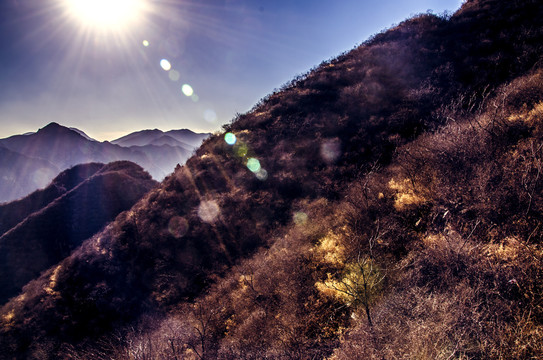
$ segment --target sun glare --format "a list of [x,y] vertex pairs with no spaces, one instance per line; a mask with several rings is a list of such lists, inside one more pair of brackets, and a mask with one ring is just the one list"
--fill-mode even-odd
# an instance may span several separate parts
[[94,28],[97,30],[124,30],[128,26],[136,24],[141,18],[145,10],[145,0],[64,0],[65,7],[70,16],[84,25],[90,28]]

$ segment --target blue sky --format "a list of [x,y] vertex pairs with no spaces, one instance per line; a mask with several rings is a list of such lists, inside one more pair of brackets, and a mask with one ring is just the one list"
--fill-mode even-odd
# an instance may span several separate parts
[[164,130],[186,128],[198,131],[216,131],[236,114],[246,112],[261,98],[299,74],[304,73],[320,63],[352,48],[374,34],[392,26],[411,16],[431,9],[435,13],[454,11],[461,5],[461,0],[324,0],[143,0],[145,8],[133,22],[123,27],[105,30],[102,25],[84,23],[82,19],[70,15],[69,0],[1,0],[0,6],[0,138],[36,130],[53,121],[69,127],[77,127],[98,140],[111,140],[133,131],[156,128]]

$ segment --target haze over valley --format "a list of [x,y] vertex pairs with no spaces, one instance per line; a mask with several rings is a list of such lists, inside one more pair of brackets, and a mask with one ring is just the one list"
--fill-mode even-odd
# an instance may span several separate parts
[[83,131],[73,128],[68,128],[56,123],[50,123],[36,132],[13,136],[0,140],[0,167],[2,174],[0,181],[0,203],[15,200],[27,195],[33,191],[45,187],[60,172],[76,165],[92,162],[106,163],[119,160],[128,160],[136,163],[143,167],[156,180],[161,180],[173,170],[177,164],[183,164],[209,134],[195,133],[187,129],[164,132],[157,129],[153,130],[145,130],[129,134],[110,142],[99,142],[86,135]]

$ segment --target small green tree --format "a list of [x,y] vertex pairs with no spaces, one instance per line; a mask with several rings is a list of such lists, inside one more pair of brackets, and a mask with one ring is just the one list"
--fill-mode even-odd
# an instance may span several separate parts
[[347,306],[357,309],[362,307],[366,314],[369,326],[373,325],[370,309],[377,298],[381,290],[381,285],[384,278],[385,277],[370,257],[359,257],[356,261],[346,264],[342,276],[338,279],[334,279],[331,274],[328,274],[328,279],[323,282],[317,283],[317,288],[324,293],[334,297],[342,302]]

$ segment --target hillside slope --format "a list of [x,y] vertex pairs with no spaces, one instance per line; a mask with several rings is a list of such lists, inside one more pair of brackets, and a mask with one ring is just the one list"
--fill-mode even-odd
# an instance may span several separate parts
[[140,201],[66,259],[28,285],[1,310],[0,340],[9,357],[148,358],[339,358],[536,358],[542,354],[541,261],[541,112],[543,86],[540,73],[543,38],[543,9],[539,1],[512,1],[470,0],[450,19],[422,14],[378,35],[356,49],[327,62],[268,97],[224,128],[227,133],[207,139],[193,157]]
[[55,177],[51,183],[45,188],[38,190],[27,196],[19,200],[13,201],[8,203],[0,204],[0,236],[23,220],[32,213],[37,211],[43,208],[60,196],[70,190],[102,168],[105,164],[95,163],[79,165],[64,171]]
[[[93,164],[73,168],[59,175],[51,185],[56,188],[61,183],[73,188],[60,193],[58,197],[41,208],[37,209],[0,237],[0,302],[4,303],[11,297],[17,294],[24,284],[38,276],[40,272],[55,264],[67,256],[85,240],[104,227],[107,222],[112,221],[120,212],[129,208],[146,193],[157,184],[139,165],[128,162],[116,162],[105,165]],[[38,197],[44,192],[39,192],[22,201]],[[91,170],[86,179],[80,179],[81,174]]]

